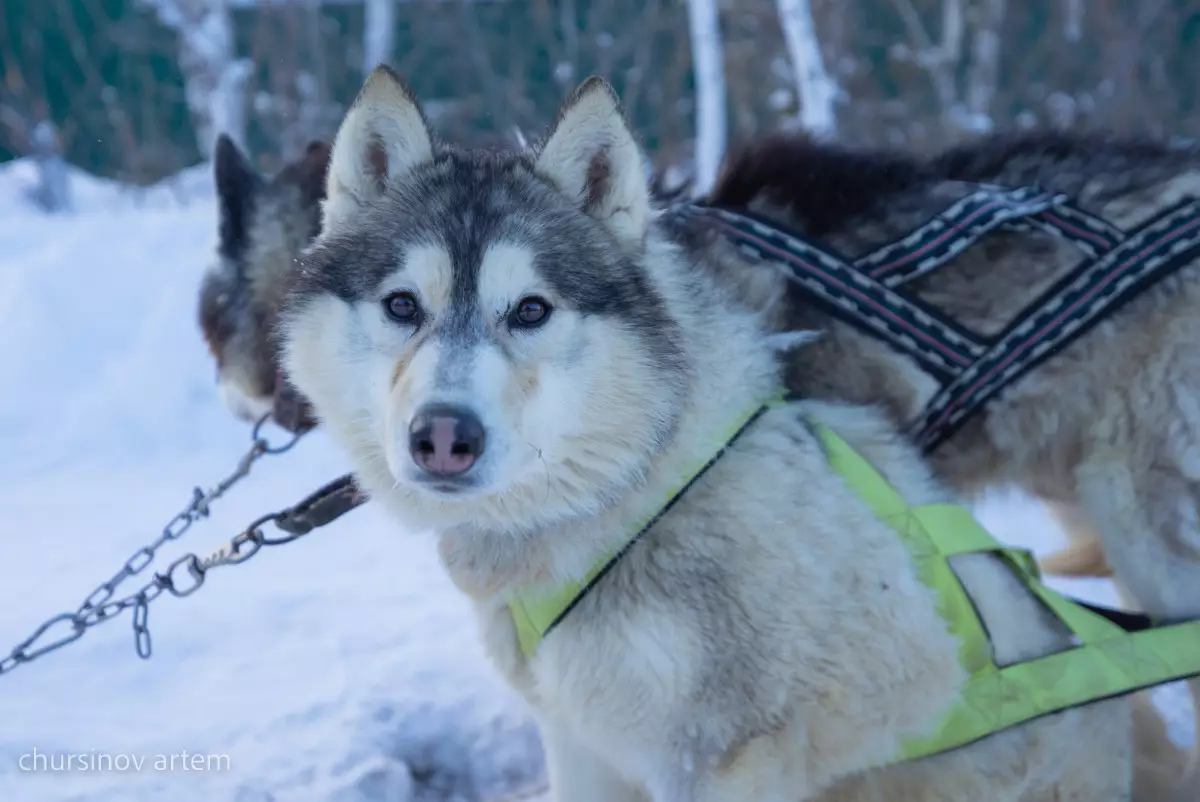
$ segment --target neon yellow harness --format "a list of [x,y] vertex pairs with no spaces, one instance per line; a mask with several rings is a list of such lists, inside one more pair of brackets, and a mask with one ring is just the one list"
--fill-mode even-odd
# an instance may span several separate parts
[[[1002,547],[964,507],[950,503],[909,507],[892,486],[838,435],[823,424],[811,424],[832,467],[884,522],[896,530],[914,557],[920,579],[939,594],[939,610],[960,642],[959,659],[970,676],[961,699],[931,738],[907,741],[894,762],[924,757],[957,748],[1013,726],[1058,711],[1200,674],[1200,620],[1131,632],[1042,585],[1036,561],[1028,551]],[[1028,589],[1075,635],[1079,645],[1058,653],[1001,668],[994,663],[986,631],[968,597],[946,561],[952,556],[983,551],[999,555]],[[595,566],[583,580],[546,595],[520,594],[509,603],[521,647],[531,657],[540,642],[592,585],[638,538]],[[687,472],[687,480],[672,493],[668,508],[758,416],[778,400],[741,419],[715,457]],[[663,509],[642,527],[638,536],[662,516]]]

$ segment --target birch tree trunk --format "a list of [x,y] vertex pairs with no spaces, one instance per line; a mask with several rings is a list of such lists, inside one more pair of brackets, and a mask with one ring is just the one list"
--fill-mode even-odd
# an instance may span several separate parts
[[185,96],[196,135],[198,148],[206,158],[211,156],[218,134],[225,133],[241,144],[245,133],[244,88],[251,71],[249,62],[235,58],[232,18],[226,0],[142,0],[145,4],[153,8],[160,22],[176,33],[179,41],[179,65],[185,81]]
[[388,63],[394,53],[396,20],[396,0],[364,0],[363,63],[363,75],[369,75],[380,63]]
[[963,0],[941,0],[941,40],[936,44],[926,29],[916,8],[910,0],[891,0],[903,23],[909,38],[916,64],[928,73],[938,99],[940,116],[945,121],[957,124],[964,116],[960,102],[956,72],[961,59],[964,34],[964,17]]
[[691,50],[695,85],[695,117],[696,121],[693,193],[700,194],[707,192],[715,182],[726,147],[727,129],[726,87],[723,49],[717,0],[687,0]]
[[978,17],[972,43],[970,67],[967,80],[966,104],[971,120],[972,128],[979,131],[990,130],[993,126],[991,117],[993,100],[998,87],[999,79],[1001,32],[1007,9],[1006,0],[984,0],[977,10]]
[[802,128],[819,138],[833,138],[837,132],[835,104],[837,87],[825,68],[816,31],[810,0],[776,0],[776,6],[793,72],[799,100],[798,122]]
[[961,59],[964,34],[964,17],[963,0],[943,0],[941,12],[941,35],[940,46],[936,49],[935,63],[931,66],[941,77],[936,79],[949,84],[951,88],[950,95],[943,104],[942,113],[945,118],[961,114],[955,77],[957,67]]
[[1084,10],[1083,0],[1065,0],[1063,35],[1066,41],[1074,43],[1081,41]]

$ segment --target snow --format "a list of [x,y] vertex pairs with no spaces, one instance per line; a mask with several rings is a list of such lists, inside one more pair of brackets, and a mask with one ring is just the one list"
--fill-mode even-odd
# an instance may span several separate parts
[[[74,643],[0,677],[0,799],[18,802],[268,802],[405,802],[409,799],[476,799],[539,782],[543,771],[537,737],[524,706],[486,664],[467,605],[440,572],[429,538],[401,534],[370,504],[310,537],[209,575],[204,587],[188,598],[161,597],[149,606],[153,658],[138,660],[128,614],[94,628]],[[34,177],[30,164],[0,167],[0,362],[6,371],[0,402],[0,655],[55,613],[71,610],[184,507],[195,484],[208,486],[229,472],[249,444],[249,430],[218,405],[213,366],[196,329],[195,294],[216,231],[213,204],[202,192],[199,172],[179,178],[185,206],[165,186],[136,197],[78,173],[72,176],[78,213],[70,217],[41,216],[30,209],[21,192]],[[119,587],[124,596],[183,553],[208,554],[260,513],[292,503],[349,468],[339,452],[317,431],[284,456],[262,458],[244,481],[146,571]],[[40,755],[83,754],[85,769],[28,771],[35,748]],[[210,758],[204,771],[176,759],[176,771],[154,769],[155,758],[185,752]],[[110,770],[132,757],[146,760],[143,771]],[[286,433],[271,429],[272,442],[284,442]]]
[[[466,605],[439,570],[429,536],[401,532],[369,503],[324,530],[209,575],[204,586],[188,598],[161,597],[149,606],[153,658],[137,659],[128,613],[87,631],[82,639],[0,678],[0,799],[27,802],[391,802],[482,799],[541,784],[543,769],[537,733],[522,702],[502,684],[485,659]],[[71,177],[76,213],[49,217],[33,211],[23,192],[36,178],[32,165],[22,162],[0,167],[0,359],[5,375],[0,396],[0,657],[50,615],[73,609],[188,502],[193,486],[208,486],[230,471],[249,443],[249,431],[218,403],[213,367],[195,326],[195,294],[216,230],[207,168],[196,168],[163,185],[133,194],[75,171]],[[152,568],[119,586],[121,596],[184,553],[208,554],[262,512],[290,504],[349,468],[337,449],[318,430],[283,456],[268,456],[181,540],[164,548]],[[995,498],[980,513],[999,536],[1045,551],[1062,540],[1041,509],[1021,499]],[[1189,743],[1191,720],[1186,697],[1173,687],[1162,695],[1177,738]],[[1116,603],[1108,583],[1055,582],[1096,602]]]

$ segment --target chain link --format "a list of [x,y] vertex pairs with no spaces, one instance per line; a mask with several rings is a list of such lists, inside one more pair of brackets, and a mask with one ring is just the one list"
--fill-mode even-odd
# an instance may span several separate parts
[[208,490],[194,488],[190,503],[165,526],[157,539],[134,552],[114,575],[89,594],[75,612],[61,613],[50,618],[0,660],[0,675],[77,640],[90,628],[111,619],[127,609],[133,608],[133,625],[137,654],[144,659],[150,656],[151,644],[148,626],[148,604],[166,591],[177,597],[189,596],[202,585],[207,571],[219,566],[244,562],[258,552],[263,545],[278,545],[302,536],[304,531],[270,539],[263,535],[261,528],[266,523],[279,520],[283,513],[271,513],[260,518],[211,556],[202,559],[190,553],[173,561],[165,573],[155,573],[154,579],[135,592],[114,601],[114,595],[119,585],[147,568],[163,545],[181,538],[197,520],[208,517],[211,505],[249,474],[254,463],[265,455],[278,455],[289,451],[309,429],[299,429],[284,443],[275,447],[261,436],[261,429],[271,415],[267,414],[256,423],[251,434],[252,445],[239,461],[234,471]]

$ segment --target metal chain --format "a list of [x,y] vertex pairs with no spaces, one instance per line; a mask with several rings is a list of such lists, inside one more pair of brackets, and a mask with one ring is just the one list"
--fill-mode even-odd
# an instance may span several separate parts
[[[197,521],[210,515],[210,505],[248,475],[254,463],[265,455],[277,455],[289,451],[308,430],[295,430],[291,439],[279,446],[273,446],[261,436],[261,428],[271,416],[268,412],[255,425],[251,434],[252,445],[239,461],[234,471],[208,490],[194,488],[192,499],[185,509],[169,521],[157,539],[136,551],[113,576],[90,593],[76,611],[58,614],[47,620],[0,661],[0,675],[79,639],[86,630],[110,619],[128,608],[134,608],[133,624],[137,654],[144,659],[150,657],[151,645],[147,624],[148,604],[166,591],[178,597],[189,595],[203,583],[205,572],[219,565],[240,563],[250,558],[264,545],[274,545],[296,539],[302,532],[275,538],[265,537],[260,529],[265,523],[279,519],[283,513],[272,513],[261,517],[210,557],[202,559],[193,554],[188,554],[174,561],[165,573],[155,574],[154,579],[137,591],[117,600],[111,600],[117,587],[128,578],[140,573],[153,562],[157,550],[167,543],[179,539]],[[181,589],[177,582],[176,571],[182,567],[186,568],[191,584]],[[52,632],[55,628],[71,630],[55,638]]]

